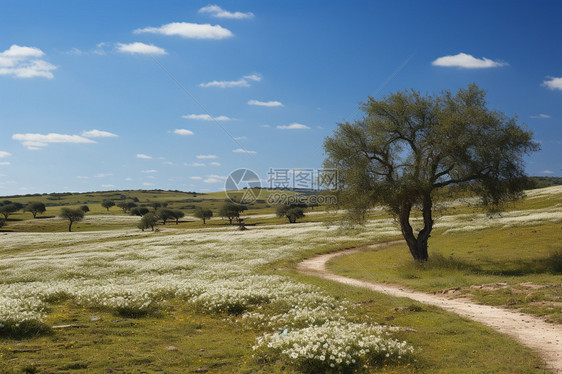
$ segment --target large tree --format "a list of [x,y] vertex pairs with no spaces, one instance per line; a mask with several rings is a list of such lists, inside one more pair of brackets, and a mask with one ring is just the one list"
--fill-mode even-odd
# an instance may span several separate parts
[[[343,206],[347,206],[356,218],[364,217],[366,210],[376,204],[383,204],[396,217],[405,240],[414,259],[420,261],[428,260],[428,242],[434,223],[432,212],[436,190],[452,186],[469,188],[482,198],[483,204],[489,207],[499,208],[503,202],[521,197],[527,182],[524,172],[523,156],[539,149],[539,145],[532,140],[532,132],[525,130],[517,124],[517,117],[510,118],[501,112],[488,109],[485,92],[473,84],[455,94],[445,91],[439,96],[424,96],[414,91],[397,92],[377,101],[371,97],[360,107],[366,116],[353,123],[340,123],[334,134],[326,139],[324,145],[327,156],[325,166],[338,169],[340,181],[339,199]],[[419,208],[422,214],[423,228],[416,234],[410,223],[410,216],[414,208]]]
[[240,217],[240,213],[248,209],[247,208],[247,207],[242,205],[230,202],[225,202],[221,207],[219,210],[219,215],[228,219],[230,224],[232,224],[233,219],[237,219],[237,221]]
[[197,207],[195,210],[194,215],[196,218],[202,219],[204,225],[206,222],[206,220],[212,218],[213,214],[212,210],[201,207]]
[[77,221],[81,221],[84,217],[85,212],[78,208],[74,209],[73,208],[63,207],[60,212],[59,216],[64,219],[67,219],[69,222],[68,231],[71,232],[72,224]]
[[24,209],[24,211],[28,211],[32,213],[34,219],[36,218],[37,214],[41,214],[45,212],[46,211],[46,207],[44,203],[40,202],[30,202]]
[[101,202],[101,206],[107,209],[108,212],[110,210],[108,209],[116,205],[114,201],[109,199],[106,199]]
[[8,201],[4,201],[4,203],[0,205],[0,214],[4,215],[3,216],[6,221],[10,215],[16,212],[21,209],[21,206],[15,203],[10,202]]
[[277,207],[276,212],[277,217],[284,217],[288,219],[290,223],[296,223],[297,219],[305,217],[303,206],[303,204],[284,204]]

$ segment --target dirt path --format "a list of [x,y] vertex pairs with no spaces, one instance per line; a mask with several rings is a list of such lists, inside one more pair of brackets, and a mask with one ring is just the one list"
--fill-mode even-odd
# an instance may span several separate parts
[[299,271],[307,274],[321,277],[330,280],[354,286],[362,287],[397,297],[404,297],[435,306],[481,323],[490,327],[499,332],[506,334],[535,351],[544,360],[546,365],[556,373],[562,373],[562,326],[555,324],[549,324],[538,318],[502,308],[477,304],[465,299],[452,299],[442,295],[436,295],[410,290],[400,286],[359,280],[334,274],[326,269],[325,264],[333,258],[358,252],[362,250],[378,248],[402,242],[403,241],[394,241],[361,248],[344,250],[333,253],[322,255],[302,261],[298,266]]

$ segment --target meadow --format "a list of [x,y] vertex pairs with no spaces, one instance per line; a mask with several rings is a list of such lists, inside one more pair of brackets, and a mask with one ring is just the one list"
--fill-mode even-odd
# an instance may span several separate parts
[[[155,232],[133,229],[136,218],[119,214],[117,208],[89,214],[90,220],[80,223],[78,232],[62,232],[55,217],[40,231],[35,226],[46,220],[15,216],[6,228],[21,232],[1,232],[0,267],[0,373],[148,372],[276,373],[321,372],[536,373],[546,372],[539,358],[526,347],[479,324],[426,305],[299,274],[294,269],[301,259],[332,251],[401,238],[394,221],[377,210],[364,227],[347,228],[340,226],[333,214],[318,213],[297,224],[288,224],[268,213],[265,205],[249,230],[240,231],[220,220],[205,226],[188,218],[178,225],[168,224]],[[470,286],[502,281],[512,287],[524,287],[523,283],[552,286],[533,289],[537,296],[510,306],[559,321],[559,310],[540,312],[538,303],[559,300],[560,272],[554,266],[562,218],[562,191],[560,187],[530,191],[529,197],[499,217],[491,218],[462,204],[449,204],[439,221],[430,248],[432,259],[424,268],[413,265],[404,245],[343,257],[331,265],[335,271],[354,276],[404,284],[430,292],[459,287],[483,302],[503,305],[501,290],[475,289]],[[510,233],[519,235],[509,242]]]

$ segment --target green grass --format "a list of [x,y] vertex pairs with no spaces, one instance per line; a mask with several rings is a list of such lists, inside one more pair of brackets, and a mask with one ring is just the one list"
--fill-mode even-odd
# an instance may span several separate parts
[[[535,226],[524,226],[472,232],[459,232],[452,234],[435,233],[430,240],[430,260],[425,264],[414,263],[405,243],[338,258],[328,263],[330,269],[339,274],[374,281],[405,285],[413,289],[430,292],[459,288],[458,293],[471,295],[479,302],[492,305],[500,305],[512,308],[520,308],[527,313],[548,316],[552,321],[562,322],[562,314],[559,302],[562,297],[561,247],[562,239],[561,225],[557,223],[551,223]],[[519,284],[528,282],[549,287],[537,289]],[[483,288],[473,287],[493,283],[506,283],[508,287],[492,285]]]

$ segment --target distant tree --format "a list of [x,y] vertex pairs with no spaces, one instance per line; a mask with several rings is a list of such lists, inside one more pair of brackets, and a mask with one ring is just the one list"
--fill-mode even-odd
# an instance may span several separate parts
[[296,205],[280,205],[277,209],[276,213],[278,217],[284,217],[288,219],[290,223],[296,223],[297,219],[305,217],[304,210],[303,208]]
[[89,205],[81,205],[79,209],[83,211],[85,213],[89,212],[90,210],[88,206]]
[[130,209],[137,207],[137,206],[138,205],[133,202],[120,202],[115,205],[123,210],[123,213],[127,213]]
[[134,201],[132,202],[138,203],[139,202],[139,198],[138,197],[134,197],[132,200]]
[[213,214],[212,210],[203,208],[201,207],[197,207],[194,213],[194,216],[200,219],[202,219],[204,224],[206,223],[206,219],[210,219],[213,215]]
[[0,220],[0,228],[4,226],[5,224],[5,220],[1,219]]
[[107,209],[108,212],[110,208],[114,206],[115,206],[115,202],[112,200],[106,199],[102,201],[101,206]]
[[174,217],[177,225],[179,223],[179,219],[183,218],[185,216],[184,212],[183,212],[179,210],[174,210],[172,211],[173,215],[173,219]]
[[5,205],[0,206],[0,214],[2,214],[3,215],[5,220],[7,220],[10,215],[14,213],[20,209],[16,204],[10,202],[7,204],[3,204]]
[[46,211],[46,207],[44,203],[40,202],[31,202],[27,204],[27,205],[24,209],[24,211],[28,211],[32,213],[34,219],[36,218],[37,214],[42,214]]
[[[489,109],[485,91],[473,84],[456,92],[445,91],[437,96],[427,96],[415,91],[397,92],[379,100],[371,97],[361,107],[365,117],[352,123],[340,123],[333,135],[325,140],[324,147],[327,156],[325,167],[338,170],[338,201],[342,207],[348,208],[354,219],[362,222],[368,209],[378,204],[384,206],[396,219],[400,226],[402,234],[415,261],[428,261],[428,242],[434,225],[433,204],[436,194],[450,186],[470,190],[482,198],[482,203],[493,209],[499,209],[502,203],[520,198],[523,191],[528,185],[524,170],[524,156],[540,149],[539,144],[533,140],[532,133],[519,126],[516,117],[511,118],[499,111]],[[410,218],[414,210],[420,210],[423,227],[419,232],[412,227]]]
[[150,211],[148,208],[144,207],[138,207],[140,208],[135,208],[131,209],[131,215],[138,216],[143,216],[149,212]]
[[149,212],[145,214],[144,214],[141,219],[137,227],[143,231],[146,229],[151,228],[151,231],[154,231],[154,227],[157,223],[159,219],[159,217],[153,212]]
[[156,211],[162,207],[162,203],[158,202],[153,202],[148,205],[151,206],[154,210],[155,211]]
[[230,224],[232,224],[233,219],[239,219],[240,215],[240,213],[248,209],[246,208],[248,207],[230,202],[227,202],[223,205],[222,205],[219,211],[219,215],[228,219]]
[[60,212],[59,216],[62,218],[67,219],[69,222],[68,231],[71,232],[72,224],[75,222],[80,221],[83,219],[85,212],[80,209],[76,209],[65,207],[63,207]]
[[172,210],[164,208],[161,208],[156,211],[157,216],[162,220],[164,225],[165,225],[167,221],[171,219],[175,219],[174,213]]

